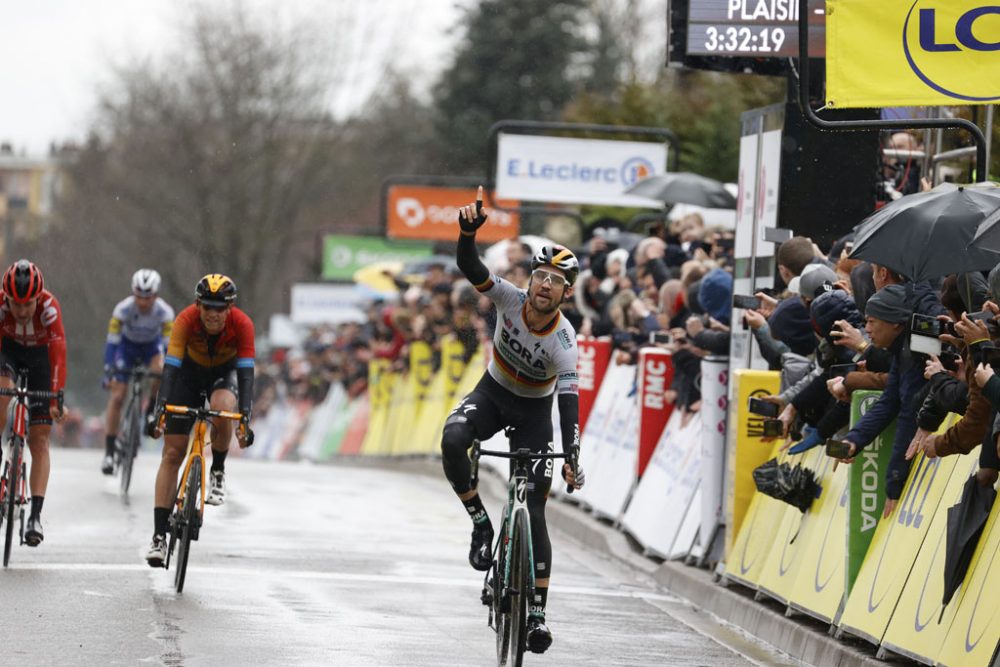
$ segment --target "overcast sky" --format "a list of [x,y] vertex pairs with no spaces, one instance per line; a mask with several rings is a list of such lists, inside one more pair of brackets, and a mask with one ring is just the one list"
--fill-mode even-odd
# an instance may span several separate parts
[[[83,138],[89,124],[98,86],[109,81],[110,65],[164,52],[176,41],[177,25],[195,0],[42,0],[13,3],[5,8],[0,53],[0,141],[11,142],[17,151],[36,156],[45,155],[50,142]],[[348,74],[352,92],[330,101],[338,116],[351,111],[352,104],[366,97],[374,83],[370,68],[380,63],[384,53],[393,53],[393,62],[406,66],[420,86],[426,87],[444,64],[453,44],[453,28],[460,15],[455,5],[467,5],[470,0],[245,0],[251,11],[267,13],[268,19],[289,22],[303,20],[320,27],[335,20],[337,3],[348,3],[362,13],[362,23],[383,25],[376,35],[354,40],[356,69]]]

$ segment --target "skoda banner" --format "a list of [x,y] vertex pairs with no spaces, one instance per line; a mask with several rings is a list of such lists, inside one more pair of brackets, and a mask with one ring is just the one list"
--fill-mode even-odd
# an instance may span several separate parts
[[[863,562],[882,513],[885,501],[885,474],[889,464],[895,432],[894,420],[855,460],[849,471],[848,522],[847,544],[846,591],[850,592]],[[855,425],[879,399],[881,392],[873,391],[857,391],[852,394],[851,415],[851,426]]]
[[432,254],[430,244],[425,242],[391,242],[379,237],[335,235],[325,235],[323,242],[322,279],[350,281],[357,270],[379,262],[405,262],[428,257]]
[[664,202],[623,194],[627,188],[643,178],[664,173],[667,162],[667,147],[663,143],[586,139],[510,134],[499,135],[496,175],[496,193],[501,198],[569,204],[591,204],[636,207],[662,208]]
[[914,0],[886,2],[867,0],[827,0],[827,106],[833,107],[952,106],[968,104],[994,104],[1000,101],[1000,8],[995,0]]

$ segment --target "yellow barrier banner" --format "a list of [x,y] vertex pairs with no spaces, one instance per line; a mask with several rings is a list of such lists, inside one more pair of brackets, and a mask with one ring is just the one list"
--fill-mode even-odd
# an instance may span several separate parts
[[[740,532],[726,561],[726,577],[756,589],[762,571],[774,544],[774,528],[782,518],[787,508],[800,515],[799,511],[790,505],[774,498],[755,492],[740,528]],[[771,448],[771,458],[779,456],[783,440],[775,440]]]
[[[975,552],[961,590],[956,593],[956,597],[961,596],[951,626],[937,659],[938,664],[950,667],[976,667],[989,665],[1000,637],[1000,578],[997,574],[1000,569],[1000,501],[996,501]],[[948,607],[955,604],[954,598]]]
[[724,506],[726,530],[725,560],[729,560],[735,538],[740,533],[741,525],[756,492],[752,471],[774,455],[774,443],[763,441],[763,418],[748,411],[748,398],[779,393],[780,375],[777,371],[766,371],[746,369],[739,369],[734,372],[733,399],[729,406],[729,424],[735,431],[734,446],[727,452],[726,469],[726,501]]
[[845,569],[847,557],[847,502],[849,466],[841,464],[834,469],[835,460],[825,455],[824,450],[821,463],[816,471],[822,490],[818,499],[813,502],[797,539],[803,541],[803,550],[797,580],[789,601],[790,607],[826,622],[832,622],[839,610],[844,594],[846,580]]
[[369,383],[368,387],[370,403],[369,423],[361,449],[361,455],[371,455],[379,452],[382,447],[382,440],[385,434],[392,377],[389,370],[390,364],[386,359],[372,359],[369,364]]
[[441,354],[442,358],[441,365],[441,372],[445,381],[445,395],[450,399],[454,397],[466,369],[464,358],[465,346],[453,336],[449,336],[443,341]]
[[840,630],[866,639],[875,644],[880,644],[934,515],[958,461],[958,455],[927,460],[921,452],[913,463],[899,502],[889,517],[880,520],[848,600],[840,622]]
[[400,397],[401,403],[393,410],[393,419],[396,423],[393,441],[392,454],[417,454],[423,444],[415,435],[415,428],[418,423],[434,375],[433,364],[433,352],[428,342],[416,341],[409,345],[409,371]]
[[946,533],[948,509],[960,500],[966,480],[978,470],[979,450],[979,446],[972,452],[960,457],[944,491],[941,501],[931,520],[926,537],[917,556],[885,634],[882,646],[892,652],[931,664],[937,656],[955,615],[960,596],[956,593],[942,615],[941,604],[944,586],[944,568],[946,552]]
[[826,0],[826,22],[827,107],[951,106],[969,104],[993,104],[1000,101],[1000,8],[994,0],[900,0],[888,1],[856,0]]
[[[801,539],[800,532],[809,517],[809,513],[803,513],[789,504],[781,503],[784,509],[779,522],[764,522],[759,531],[773,543],[758,580],[758,591],[783,603],[787,604],[792,596],[805,549],[805,542]],[[822,447],[815,447],[799,457],[784,454],[778,462],[789,462],[792,466],[798,461],[805,467],[817,472],[817,477],[821,477],[820,467],[828,464],[824,461],[829,459]],[[777,530],[771,529],[774,525],[778,526]]]

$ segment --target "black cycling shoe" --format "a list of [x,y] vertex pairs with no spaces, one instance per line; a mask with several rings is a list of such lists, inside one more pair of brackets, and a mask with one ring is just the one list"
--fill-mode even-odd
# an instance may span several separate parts
[[102,465],[101,470],[104,475],[112,475],[114,472],[114,458],[113,454],[107,453],[102,460]]
[[543,619],[536,616],[530,616],[527,625],[526,648],[531,652],[539,654],[544,653],[550,646],[553,639],[552,634],[545,624]]
[[40,517],[29,517],[25,529],[24,540],[27,545],[31,547],[35,547],[43,541],[44,537]]
[[492,565],[492,544],[494,533],[491,525],[487,521],[484,527],[475,524],[472,534],[469,557],[470,565],[477,571],[488,571]]

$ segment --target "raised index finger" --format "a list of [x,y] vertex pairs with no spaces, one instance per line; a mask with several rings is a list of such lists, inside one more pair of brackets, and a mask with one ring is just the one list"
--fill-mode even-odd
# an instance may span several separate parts
[[477,216],[481,214],[482,210],[483,196],[483,185],[479,185],[477,190],[476,207],[476,212]]

